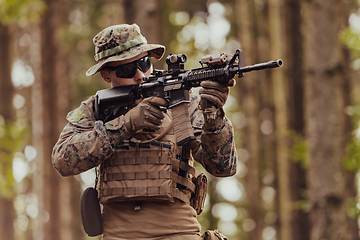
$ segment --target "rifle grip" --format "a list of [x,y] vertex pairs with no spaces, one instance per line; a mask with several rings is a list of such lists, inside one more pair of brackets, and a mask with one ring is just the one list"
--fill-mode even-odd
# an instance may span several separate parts
[[174,126],[174,130],[176,137],[177,145],[180,146],[191,140],[194,140],[195,138],[193,131],[193,130],[190,119],[188,105],[190,104],[187,102],[183,102],[171,108],[172,118],[172,119]]

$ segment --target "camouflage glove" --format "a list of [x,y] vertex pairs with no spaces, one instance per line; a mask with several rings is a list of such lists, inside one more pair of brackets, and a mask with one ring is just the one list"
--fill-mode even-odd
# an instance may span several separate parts
[[205,100],[211,101],[218,109],[223,107],[228,97],[229,93],[229,87],[227,86],[214,81],[206,80],[208,81],[205,81],[201,82],[201,87],[202,87],[199,92],[201,98],[200,102],[200,106],[202,110],[205,110]]
[[127,131],[132,134],[137,132],[142,129],[147,128],[152,130],[156,130],[160,129],[159,125],[160,126],[164,117],[164,114],[159,107],[160,106],[164,107],[168,105],[167,101],[161,98],[157,97],[150,97],[143,100],[135,107],[125,114],[125,121],[124,125]]

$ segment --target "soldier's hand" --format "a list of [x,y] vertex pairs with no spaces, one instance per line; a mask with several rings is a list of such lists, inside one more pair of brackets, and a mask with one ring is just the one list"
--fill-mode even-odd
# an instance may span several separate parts
[[157,97],[149,97],[141,101],[137,106],[133,108],[125,114],[125,123],[124,125],[127,131],[131,133],[135,133],[140,130],[145,128],[153,130],[157,130],[160,129],[160,126],[164,117],[164,114],[159,107],[161,106],[165,107],[169,104],[167,101],[161,98]]
[[199,92],[201,98],[200,102],[200,106],[204,111],[205,107],[205,100],[207,100],[213,103],[216,107],[217,108],[222,108],[224,104],[225,104],[229,94],[229,87],[223,84],[221,84],[217,82],[209,80],[208,80],[201,82],[201,87],[202,87]]

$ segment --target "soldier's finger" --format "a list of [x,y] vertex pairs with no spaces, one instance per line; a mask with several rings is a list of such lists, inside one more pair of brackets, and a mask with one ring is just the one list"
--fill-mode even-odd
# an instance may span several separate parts
[[161,126],[162,120],[158,118],[151,115],[147,115],[146,120],[151,123],[159,126],[160,124]]
[[144,121],[146,122],[143,124],[145,124],[145,128],[147,128],[153,130],[159,130],[160,128],[160,126],[154,124],[148,121]]
[[146,108],[146,110],[148,114],[160,119],[163,119],[164,117],[164,113],[157,107],[155,107],[151,105],[147,105]]
[[211,95],[203,94],[205,95],[201,95],[202,100],[206,100],[210,101],[216,105],[217,107],[221,107],[225,104],[219,100],[220,99]]
[[225,93],[229,92],[229,87],[225,85],[214,81],[208,80],[206,81],[201,82],[201,87],[211,89],[216,89],[220,91]]
[[201,98],[203,98],[204,95],[211,95],[217,98],[219,98],[220,101],[224,103],[226,102],[228,95],[215,89],[206,89],[202,88],[204,89],[200,89],[199,93]]

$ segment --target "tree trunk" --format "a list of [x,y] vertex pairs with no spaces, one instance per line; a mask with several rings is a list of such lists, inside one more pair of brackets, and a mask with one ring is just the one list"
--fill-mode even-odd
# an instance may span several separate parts
[[342,11],[346,5],[343,1],[327,0],[316,0],[305,3],[304,14],[304,19],[306,23],[305,45],[306,81],[306,96],[307,132],[310,163],[307,179],[310,205],[310,219],[312,228],[310,236],[310,240],[327,239],[358,239],[358,229],[352,229],[357,219],[352,219],[347,216],[347,200],[345,184],[350,184],[345,181],[346,173],[343,168],[343,163],[346,135],[344,110],[345,106],[344,95],[349,94],[344,91],[344,82],[348,81],[345,65],[349,65],[338,37],[344,20],[340,16],[344,16]]
[[[139,0],[124,0],[125,18],[126,23],[130,24],[135,23],[140,27],[142,35],[147,39],[148,43],[162,44],[164,39],[162,39],[163,36],[161,32],[162,30],[162,17],[160,4],[160,0],[149,0],[145,1]],[[155,68],[163,68],[160,62],[154,61]]]
[[[1,74],[0,79],[0,94],[1,98],[0,107],[0,117],[2,116],[5,121],[14,121],[14,113],[13,106],[12,102],[14,94],[14,87],[11,80],[11,55],[10,48],[11,37],[9,31],[9,27],[4,25],[0,24],[0,51],[1,55],[0,62],[0,70]],[[15,210],[13,204],[13,196],[5,196],[0,193],[0,210],[1,214],[0,221],[0,239],[14,240],[14,227],[13,223],[15,219]],[[9,162],[2,158],[1,166],[1,171],[0,175],[6,178],[1,181],[9,181],[6,176],[2,175],[9,171],[10,171],[12,167],[11,161]]]
[[[81,187],[79,181],[73,176],[59,179],[60,203],[60,211],[61,239],[64,240],[73,240],[82,239],[86,235],[81,225],[80,206]],[[68,60],[72,56],[65,55],[64,51],[60,51],[65,48],[63,39],[59,39],[55,43],[58,47],[59,50],[56,55],[57,63],[55,67],[56,71],[56,89],[58,98],[55,103],[57,111],[57,125],[54,131],[56,136],[59,136],[64,127],[67,123],[66,116],[68,112],[72,110],[69,103],[72,97],[69,92],[70,86],[71,72],[74,62]],[[77,3],[69,2],[63,2],[61,7],[57,8],[58,14],[56,21],[58,21],[57,26],[70,26],[68,14],[75,7],[77,7]]]
[[[290,194],[290,181],[289,168],[288,149],[286,135],[288,133],[287,124],[287,108],[286,104],[287,98],[285,88],[285,83],[282,69],[275,69],[271,71],[271,76],[273,84],[275,111],[276,146],[277,172],[278,187],[279,221],[279,240],[292,239],[292,232],[290,227],[291,219],[291,210],[292,206]],[[269,27],[271,59],[277,59],[282,57],[282,36],[281,1],[279,0],[269,0]]]
[[56,0],[46,0],[47,11],[41,20],[40,26],[41,50],[41,62],[40,91],[41,97],[39,107],[42,110],[40,116],[42,124],[41,134],[42,138],[41,149],[41,160],[40,173],[42,177],[41,202],[44,212],[39,213],[43,219],[42,231],[42,235],[41,239],[61,240],[62,227],[61,223],[60,200],[60,176],[55,170],[52,165],[51,160],[52,149],[58,138],[59,117],[57,104],[60,97],[58,94],[58,82],[60,82],[59,68],[57,67],[59,50],[58,40],[56,35],[59,25],[59,10],[62,8]]
[[159,43],[159,39],[161,36],[161,26],[162,26],[161,22],[160,1],[158,0],[149,0],[145,1],[139,0],[124,0],[124,9],[126,9],[125,14],[125,21],[130,24],[134,23],[138,24],[141,30],[143,35],[145,36],[149,43]]
[[[344,106],[352,106],[352,101],[351,94],[353,86],[352,85],[352,80],[353,74],[349,63],[351,58],[349,49],[345,46],[342,46],[342,52],[344,56],[345,61],[343,62],[344,72],[345,72],[342,87]],[[344,198],[348,199],[348,201],[357,201],[358,197],[357,187],[356,180],[357,182],[356,172],[345,171],[345,185]],[[344,4],[344,6],[341,10],[341,14],[340,27],[342,29],[348,26],[350,10],[359,7],[355,2],[348,2],[348,4]],[[349,234],[355,239],[359,239],[359,226],[358,221],[354,221],[353,216],[347,216],[347,220]],[[345,137],[344,142],[345,144],[351,141],[353,128],[351,122],[351,117],[347,115],[344,116],[344,121]]]
[[[258,117],[259,113],[259,109],[257,96],[256,79],[257,75],[256,72],[249,74],[238,83],[239,88],[235,88],[239,92],[238,96],[240,96],[239,103],[240,101],[245,117],[246,115],[246,125],[244,129],[244,135],[246,139],[244,142],[244,148],[249,152],[249,159],[245,162],[248,169],[246,177],[246,192],[248,197],[249,209],[249,218],[255,221],[256,225],[254,229],[250,233],[249,240],[256,240],[261,239],[262,220],[260,195],[259,148],[259,121]],[[255,34],[256,25],[253,2],[248,0],[237,0],[236,2],[237,12],[239,17],[238,28],[238,34],[242,48],[247,50],[243,57],[244,65],[254,64],[257,56],[257,48]]]
[[[288,96],[288,127],[295,135],[295,137],[299,136],[301,140],[305,138],[304,105],[304,86],[303,37],[301,33],[302,20],[301,19],[301,5],[300,0],[284,0],[284,15],[285,37],[284,66],[285,74],[288,84],[287,88]],[[306,178],[305,180],[306,171],[304,165],[305,159],[292,159],[289,163],[289,168],[291,201],[294,207],[299,202],[305,202]],[[303,209],[293,208],[291,212],[290,227],[293,240],[309,240],[309,224],[308,213]],[[290,139],[293,148],[296,143],[294,139]],[[295,160],[299,162],[294,163]]]

